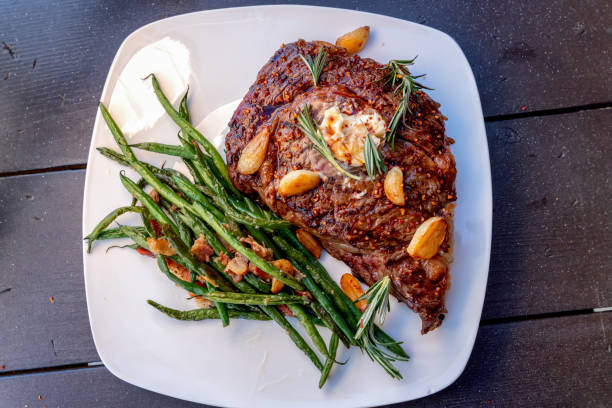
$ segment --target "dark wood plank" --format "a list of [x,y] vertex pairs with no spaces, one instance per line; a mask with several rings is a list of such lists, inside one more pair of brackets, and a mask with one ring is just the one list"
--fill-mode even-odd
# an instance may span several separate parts
[[[612,399],[612,377],[608,374],[611,361],[612,312],[541,320],[485,327],[481,328],[472,356],[463,375],[450,387],[429,397],[408,403],[398,404],[393,407],[531,406],[546,407],[560,406],[603,407]],[[15,407],[45,405],[67,407],[193,407],[202,405],[188,403],[136,388],[115,378],[103,367],[0,378],[0,405]],[[36,398],[39,393],[42,398],[42,403]]]
[[612,305],[612,250],[612,219],[609,214],[612,202],[612,171],[611,150],[606,141],[612,133],[612,109],[499,122],[487,124],[493,178],[494,212],[492,254],[484,317],[493,318],[606,306]]
[[[10,45],[16,54],[13,59],[6,50],[0,50],[0,152],[0,173],[67,165],[85,162],[96,105],[111,61],[122,40],[131,32],[143,25],[168,16],[204,9],[266,3],[271,1],[224,1],[156,3],[142,2],[84,2],[73,0],[50,4],[42,1],[0,3],[0,39]],[[610,39],[609,28],[612,24],[612,11],[610,3],[602,0],[541,2],[491,1],[459,4],[453,1],[438,1],[433,7],[429,1],[407,2],[400,0],[373,2],[342,0],[331,2],[317,0],[308,3],[371,11],[429,25],[452,35],[464,50],[475,72],[486,116],[495,115],[555,108],[596,103],[609,102],[612,89]]]
[[3,269],[0,275],[0,365],[4,365],[6,371],[78,363],[98,360],[89,327],[83,280],[81,246],[81,214],[84,171],[76,171],[34,176],[24,176],[0,179],[0,260]]
[[[598,146],[612,130],[612,118],[609,109],[489,124],[489,134],[494,182],[494,236],[489,282],[483,318],[490,319],[610,306],[612,258],[609,249],[612,242],[610,231],[612,222],[609,216],[612,164],[607,158],[608,151]],[[97,360],[89,329],[83,290],[80,238],[82,188],[84,171],[75,171],[0,179],[0,255],[3,265],[9,265],[8,273],[0,276],[0,289],[11,287],[11,292],[0,293],[0,363],[13,370],[77,363]],[[49,296],[54,296],[56,303],[49,303]]]

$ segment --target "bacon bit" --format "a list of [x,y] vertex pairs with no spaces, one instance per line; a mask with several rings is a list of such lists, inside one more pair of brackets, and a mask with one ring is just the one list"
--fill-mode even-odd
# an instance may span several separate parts
[[234,258],[230,260],[225,269],[225,272],[230,272],[238,275],[242,275],[246,274],[248,270],[248,266],[249,262],[242,254],[237,253]]
[[183,266],[179,264],[170,258],[166,258],[166,262],[169,270],[173,274],[180,279],[186,281],[190,282],[191,280],[191,275],[189,271]]
[[240,238],[240,242],[243,243],[249,244],[252,250],[259,256],[264,259],[269,260],[273,260],[273,251],[265,246],[261,245],[252,237],[249,235],[246,237]]
[[138,250],[137,251],[140,255],[147,256],[153,258],[155,258],[155,255],[150,251],[144,248],[140,247],[136,249]]
[[51,296],[49,298],[50,303],[54,303],[54,298],[55,297]]
[[149,220],[151,226],[154,231],[156,236],[160,236],[162,232],[162,229],[160,224],[155,220],[151,219],[152,220]]
[[147,238],[147,243],[151,252],[157,255],[171,256],[176,255],[176,252],[167,239],[163,238],[151,238]]
[[160,197],[159,193],[156,190],[152,189],[148,194],[150,198],[151,197],[155,203],[160,204]]
[[257,266],[252,263],[249,263],[249,272],[256,276],[264,281],[269,283],[272,279],[270,275],[257,267]]
[[215,258],[217,262],[221,263],[223,266],[227,266],[230,260],[230,259],[226,253],[225,252],[221,252],[218,257]]
[[244,275],[240,274],[237,274],[230,271],[228,271],[227,274],[231,277],[234,282],[238,282],[242,280]]
[[202,262],[210,262],[210,257],[214,254],[214,250],[209,246],[204,236],[201,234],[195,241],[191,249],[191,253],[199,260]]
[[289,309],[287,305],[283,304],[277,306],[278,310],[285,315],[293,317],[295,317],[295,316],[291,310]]

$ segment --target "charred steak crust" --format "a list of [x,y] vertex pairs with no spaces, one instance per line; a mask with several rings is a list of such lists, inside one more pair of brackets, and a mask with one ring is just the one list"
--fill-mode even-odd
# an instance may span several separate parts
[[[455,162],[449,148],[453,141],[445,136],[444,117],[438,110],[440,105],[420,91],[411,95],[409,113],[396,138],[394,151],[387,143],[380,150],[387,168],[398,166],[403,170],[406,203],[403,207],[392,204],[384,195],[381,175],[374,181],[349,179],[335,170],[312,146],[296,125],[296,114],[304,103],[310,103],[316,120],[320,122],[326,109],[335,105],[346,115],[376,109],[389,124],[400,98],[380,80],[385,72],[382,65],[370,59],[348,54],[342,49],[328,43],[299,41],[281,47],[261,70],[230,122],[230,130],[226,137],[227,160],[231,177],[237,188],[248,194],[257,196],[272,210],[284,218],[316,235],[329,253],[349,265],[354,273],[369,285],[386,275],[391,277],[393,294],[421,316],[423,334],[441,325],[445,313],[444,296],[449,285],[448,262],[450,250],[448,239],[442,246],[442,254],[428,260],[414,260],[407,254],[406,249],[417,227],[428,218],[435,215],[442,217],[452,226],[452,211],[456,197],[454,185],[456,173]],[[237,165],[242,149],[260,131],[270,132],[270,142],[264,163],[254,175],[243,175],[237,172]],[[279,181],[288,171],[306,169],[319,172],[324,180],[320,186],[302,195],[283,198],[277,192]],[[313,88],[311,76],[298,54],[316,55],[322,44],[328,48],[329,57],[318,87]]]

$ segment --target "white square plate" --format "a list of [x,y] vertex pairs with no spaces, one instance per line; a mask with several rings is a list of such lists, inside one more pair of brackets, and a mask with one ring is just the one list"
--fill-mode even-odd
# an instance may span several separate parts
[[[89,256],[84,252],[85,281],[91,327],[97,350],[106,367],[116,376],[134,385],[178,398],[215,405],[253,407],[338,407],[371,406],[415,399],[439,391],[455,381],[467,364],[479,325],[488,274],[491,237],[492,201],[488,148],[478,92],[469,64],[458,45],[446,34],[418,24],[379,15],[336,9],[299,6],[264,6],[206,11],[164,19],[139,29],[124,41],[112,64],[101,98],[133,141],[153,140],[176,144],[176,127],[162,112],[147,84],[135,80],[153,71],[158,74],[162,86],[175,102],[189,83],[191,113],[196,124],[217,108],[243,97],[260,68],[280,45],[300,38],[333,41],[340,35],[362,25],[371,25],[372,35],[361,55],[381,61],[419,57],[411,70],[416,74],[427,73],[422,82],[436,90],[430,92],[448,118],[446,133],[457,141],[452,148],[458,167],[454,241],[454,261],[451,266],[451,287],[447,296],[448,315],[440,328],[422,337],[420,319],[406,307],[395,302],[384,328],[396,339],[401,340],[412,359],[407,363],[397,363],[405,379],[396,382],[356,349],[340,351],[339,360],[350,358],[348,365],[335,367],[324,390],[317,389],[319,373],[278,326],[267,322],[234,321],[223,330],[218,321],[182,322],[172,320],[145,304],[148,298],[169,306],[184,309],[196,306],[160,273],[152,260],[124,249],[104,250],[111,244],[98,242]],[[100,156],[94,147],[116,147],[99,113],[94,126],[86,179],[83,218],[84,236],[110,210],[131,201],[118,180],[120,166]],[[322,262],[336,279],[349,269],[326,254]],[[161,163],[160,157],[137,152],[143,160]],[[232,113],[226,110],[218,112],[222,126]],[[204,123],[204,133],[212,137],[219,133]],[[137,222],[125,215],[121,223]]]

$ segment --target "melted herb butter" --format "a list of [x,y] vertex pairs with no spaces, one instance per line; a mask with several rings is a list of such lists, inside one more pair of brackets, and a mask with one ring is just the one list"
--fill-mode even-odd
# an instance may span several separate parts
[[337,106],[333,106],[325,111],[323,120],[320,126],[323,136],[333,154],[337,160],[344,162],[352,166],[357,167],[364,165],[364,144],[367,133],[370,133],[372,140],[377,147],[384,142],[384,137],[386,130],[386,123],[380,114],[374,111],[363,111],[353,115],[347,115],[341,112]]

